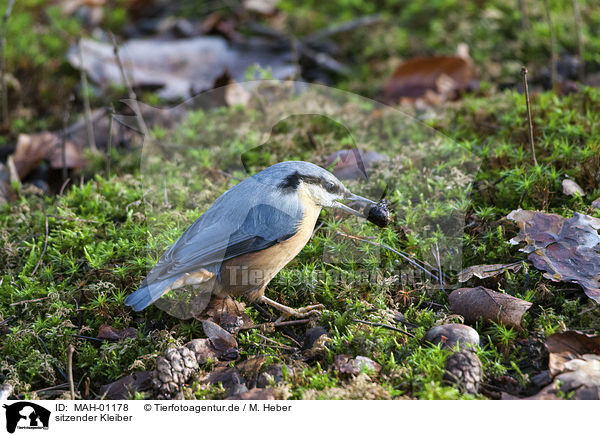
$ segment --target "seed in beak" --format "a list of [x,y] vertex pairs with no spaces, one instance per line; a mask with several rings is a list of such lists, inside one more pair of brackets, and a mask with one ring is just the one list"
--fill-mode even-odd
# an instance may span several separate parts
[[391,221],[391,216],[389,208],[389,202],[387,199],[383,199],[375,205],[369,206],[365,209],[364,213],[367,220],[380,227],[386,227]]

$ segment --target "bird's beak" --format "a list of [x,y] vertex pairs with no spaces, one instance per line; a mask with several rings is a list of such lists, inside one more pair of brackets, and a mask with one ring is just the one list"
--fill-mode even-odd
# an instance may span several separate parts
[[361,217],[366,217],[364,211],[367,206],[372,205],[377,205],[374,201],[368,199],[354,194],[350,193],[345,196],[345,200],[347,200],[353,203],[357,203],[363,211],[356,210],[338,201],[334,202],[334,207],[338,208],[347,212],[354,215]]

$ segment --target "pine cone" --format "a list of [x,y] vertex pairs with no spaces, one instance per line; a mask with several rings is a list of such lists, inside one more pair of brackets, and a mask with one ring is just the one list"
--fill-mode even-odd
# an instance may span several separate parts
[[445,369],[444,380],[456,385],[457,388],[463,393],[475,394],[479,391],[481,379],[483,375],[481,363],[476,354],[473,350],[456,351],[448,357],[446,362]]
[[170,348],[161,356],[157,359],[156,368],[153,373],[152,384],[153,388],[158,392],[158,399],[170,399],[177,395],[177,393],[181,391],[181,387],[191,379],[198,369],[198,363],[195,355],[188,347],[181,347],[177,348]]

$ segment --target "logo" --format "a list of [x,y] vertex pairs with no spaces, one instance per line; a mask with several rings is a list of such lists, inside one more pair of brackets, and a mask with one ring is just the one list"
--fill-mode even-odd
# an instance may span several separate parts
[[9,433],[14,433],[16,429],[48,429],[49,421],[51,412],[43,407],[31,402],[21,401],[8,405],[4,405],[6,418],[6,428]]

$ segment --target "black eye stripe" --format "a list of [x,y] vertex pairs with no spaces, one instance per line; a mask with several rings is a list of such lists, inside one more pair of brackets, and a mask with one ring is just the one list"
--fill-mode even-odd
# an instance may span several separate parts
[[327,191],[331,193],[342,193],[342,188],[338,184],[322,178],[315,176],[305,175],[295,172],[287,176],[282,183],[279,184],[279,187],[283,189],[297,189],[299,185],[300,181],[310,184],[318,185]]

